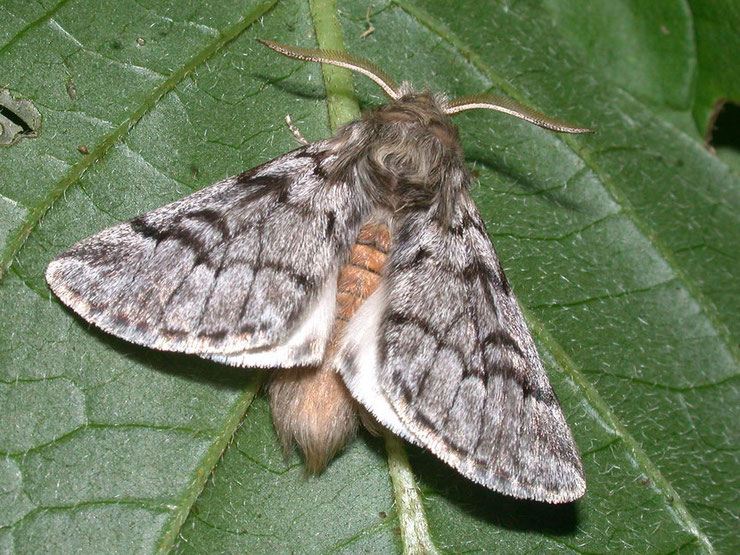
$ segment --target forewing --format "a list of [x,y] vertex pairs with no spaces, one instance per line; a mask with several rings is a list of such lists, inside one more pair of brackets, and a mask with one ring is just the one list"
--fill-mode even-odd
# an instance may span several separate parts
[[288,365],[317,362],[322,356],[332,319],[337,272],[353,241],[365,210],[362,194],[349,183],[327,183],[323,168],[331,159],[324,141],[300,148],[262,166],[220,182],[180,200],[81,241],[54,260],[47,269],[46,279],[57,296],[84,318],[116,336],[141,345],[166,350],[194,353],[237,365]]
[[469,478],[489,488],[512,496],[551,502],[566,502],[579,498],[586,489],[579,454],[556,397],[546,375],[520,309],[507,282],[484,225],[467,191],[462,191],[448,229],[444,229],[430,212],[414,212],[396,223],[383,287],[366,302],[349,326],[337,364],[352,394],[384,424],[408,439],[427,448]]

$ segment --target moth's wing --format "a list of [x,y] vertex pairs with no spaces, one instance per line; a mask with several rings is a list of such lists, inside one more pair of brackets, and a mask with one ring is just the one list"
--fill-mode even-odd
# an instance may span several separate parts
[[192,353],[238,366],[290,366],[320,362],[333,319],[337,270],[346,257],[361,222],[365,204],[360,192],[349,183],[327,183],[324,168],[333,158],[325,141],[301,148],[243,174],[231,177],[182,199],[81,241],[50,263],[46,273],[47,282],[62,301],[86,319],[106,331],[134,343],[159,349]]
[[539,358],[531,336],[475,206],[467,191],[461,192],[450,227],[445,231],[429,212],[414,212],[396,223],[383,285],[369,298],[349,324],[335,363],[354,397],[391,430],[417,444],[426,447],[465,476],[493,490],[517,497],[552,502],[567,502],[581,497],[586,488],[578,449]]

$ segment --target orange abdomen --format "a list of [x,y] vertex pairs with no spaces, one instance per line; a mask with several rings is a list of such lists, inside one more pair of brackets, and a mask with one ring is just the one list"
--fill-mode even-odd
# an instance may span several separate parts
[[383,225],[367,224],[362,228],[352,249],[348,262],[341,270],[338,277],[337,300],[337,310],[335,326],[332,336],[335,338],[346,322],[352,318],[362,304],[376,289],[381,279],[381,274],[386,262],[390,239],[388,229]]
[[275,426],[286,451],[294,442],[299,445],[304,454],[307,469],[312,472],[320,472],[332,458],[356,432],[358,420],[358,408],[339,375],[331,367],[331,359],[339,344],[343,330],[362,304],[377,289],[387,258],[390,241],[389,231],[384,225],[371,223],[362,227],[346,264],[341,268],[338,277],[335,322],[322,364],[318,367],[276,370],[270,388],[270,398]]

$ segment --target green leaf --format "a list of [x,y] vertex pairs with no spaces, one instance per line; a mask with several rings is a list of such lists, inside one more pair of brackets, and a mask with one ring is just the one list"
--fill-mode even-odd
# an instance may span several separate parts
[[[168,1],[36,2],[17,0],[0,4],[0,86],[42,113],[41,135],[0,149],[0,552],[156,552],[173,548],[181,552],[398,552],[425,545],[413,531],[427,532],[438,552],[598,551],[667,552],[737,552],[737,533],[738,309],[736,240],[740,199],[738,175],[702,147],[703,126],[715,100],[738,84],[737,9],[715,18],[711,2],[671,3],[544,3],[341,2],[338,13],[330,2],[235,0],[191,3]],[[129,345],[88,326],[53,298],[42,278],[47,262],[75,241],[286,152],[297,145],[283,121],[287,113],[310,141],[330,135],[326,96],[334,110],[345,85],[324,81],[321,67],[282,58],[251,40],[257,36],[310,47],[335,41],[381,65],[392,77],[458,95],[486,92],[503,93],[565,121],[598,129],[593,136],[560,136],[498,114],[473,111],[456,116],[465,151],[480,181],[473,192],[528,319],[583,456],[589,491],[577,504],[553,507],[499,496],[476,487],[423,451],[409,446],[410,468],[391,441],[390,464],[382,440],[364,434],[319,477],[305,479],[298,456],[285,460],[277,444],[257,374]],[[353,78],[362,107],[387,102],[381,90],[359,75]],[[352,98],[332,118],[332,126],[352,111]],[[362,38],[369,5],[374,32]],[[721,56],[712,56],[713,44],[730,46]],[[338,14],[344,40],[330,24]]]

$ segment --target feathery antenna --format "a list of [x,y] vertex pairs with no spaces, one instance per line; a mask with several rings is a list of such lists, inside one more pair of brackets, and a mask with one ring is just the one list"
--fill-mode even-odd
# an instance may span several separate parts
[[[347,52],[290,46],[263,39],[255,39],[260,43],[285,56],[303,61],[310,61],[334,65],[356,71],[368,77],[378,84],[393,100],[398,100],[401,96],[400,88],[393,79],[374,63],[364,58]],[[488,109],[502,112],[519,118],[549,130],[566,133],[593,133],[591,129],[574,126],[547,116],[508,97],[484,94],[464,96],[447,102],[444,108],[445,112],[450,115],[460,112],[473,109]]]
[[313,48],[306,48],[290,46],[263,39],[255,39],[259,42],[281,54],[298,60],[325,63],[356,71],[368,77],[378,84],[393,100],[398,100],[401,96],[399,86],[381,69],[371,61],[351,53]]
[[459,97],[448,102],[445,107],[445,113],[452,114],[473,109],[488,109],[502,112],[519,118],[549,130],[566,133],[593,133],[591,129],[574,126],[550,117],[507,97],[495,95],[482,94]]

